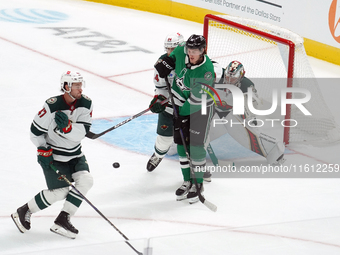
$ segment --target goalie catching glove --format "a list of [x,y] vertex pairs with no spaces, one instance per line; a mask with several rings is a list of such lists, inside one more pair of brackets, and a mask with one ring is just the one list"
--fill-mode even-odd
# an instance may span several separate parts
[[151,112],[155,113],[159,113],[164,111],[167,105],[167,103],[166,103],[162,105],[160,102],[166,99],[166,97],[162,95],[155,95],[151,102],[150,103],[149,107],[151,111]]
[[55,114],[55,121],[60,131],[64,133],[69,133],[72,129],[72,124],[70,120],[69,120],[67,115],[64,112],[58,111]]
[[173,59],[170,57],[166,56],[162,59],[159,59],[154,66],[157,71],[158,71],[160,78],[164,78],[169,75],[171,71],[175,69],[175,63]]

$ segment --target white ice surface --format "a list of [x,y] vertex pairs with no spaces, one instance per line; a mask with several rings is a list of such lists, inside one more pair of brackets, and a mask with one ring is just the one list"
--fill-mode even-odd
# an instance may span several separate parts
[[[29,139],[29,130],[33,117],[46,99],[59,93],[59,80],[61,73],[69,69],[79,70],[84,75],[87,85],[84,92],[94,101],[94,119],[103,119],[133,115],[147,108],[153,94],[152,68],[159,55],[163,53],[163,41],[167,33],[178,31],[187,37],[194,33],[201,34],[203,25],[179,19],[106,5],[74,0],[13,0],[0,2],[0,85],[2,96],[0,102],[1,161],[0,214],[0,254],[117,254],[136,254],[125,242],[124,238],[90,206],[84,202],[71,222],[81,231],[74,241],[52,234],[49,229],[63,204],[58,203],[32,216],[32,229],[24,234],[19,233],[9,215],[46,187],[41,169],[36,161],[36,149]],[[182,179],[178,161],[166,158],[154,172],[148,173],[145,168],[150,155],[133,152],[102,140],[84,139],[82,143],[95,181],[94,185],[88,194],[88,199],[123,233],[127,236],[138,250],[143,251],[148,245],[152,247],[143,254],[340,254],[340,178],[302,179],[248,179],[213,179],[212,183],[205,185],[205,197],[219,207],[216,213],[210,211],[200,203],[189,205],[186,201],[176,202],[174,192],[180,186]],[[289,147],[295,153],[287,154],[287,162],[317,164],[339,164],[340,145],[325,146],[321,148],[303,145]],[[24,23],[8,22],[3,19],[8,15],[23,18],[23,13],[33,9],[58,11],[68,15],[67,19],[52,23]],[[309,58],[317,77],[340,78],[340,67],[314,58]],[[340,123],[339,105],[340,85],[336,87],[322,87],[322,93],[336,120]],[[58,34],[57,27],[87,28],[82,31],[62,35]],[[103,48],[97,42],[114,39],[115,48]],[[143,130],[135,129],[135,137],[142,137]],[[118,169],[112,168],[112,163],[118,161],[122,166]],[[145,51],[130,51],[134,45]],[[118,50],[127,51],[123,53],[101,53]],[[18,8],[22,14],[12,11]]]

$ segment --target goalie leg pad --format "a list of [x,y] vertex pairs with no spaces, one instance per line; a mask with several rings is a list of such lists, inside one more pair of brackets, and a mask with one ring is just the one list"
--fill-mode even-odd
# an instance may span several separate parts
[[269,164],[274,166],[277,165],[282,165],[282,163],[286,160],[283,158],[284,154],[285,147],[284,144],[281,142],[277,142],[273,148],[269,152],[266,158],[268,163]]
[[226,118],[230,121],[228,122],[239,123],[233,126],[229,125],[227,127],[228,133],[240,144],[246,148],[259,154],[267,159],[268,164],[275,165],[281,165],[284,161],[283,156],[285,148],[284,144],[273,137],[264,133],[260,132],[261,128],[246,126],[242,125],[242,119],[238,116],[229,114]]
[[228,122],[227,128],[229,135],[244,147],[262,156],[266,156],[261,145],[261,143],[259,137],[259,133],[257,129],[256,128],[252,128],[244,125],[245,121],[240,116],[229,114],[226,119]]

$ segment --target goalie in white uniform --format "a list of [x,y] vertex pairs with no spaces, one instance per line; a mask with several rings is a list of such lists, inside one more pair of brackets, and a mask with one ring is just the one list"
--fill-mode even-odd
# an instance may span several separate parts
[[[266,158],[269,165],[281,165],[284,161],[283,157],[285,148],[283,142],[279,141],[275,138],[263,132],[263,130],[259,127],[255,116],[250,111],[247,104],[248,92],[248,88],[252,90],[252,102],[255,109],[262,102],[259,98],[253,82],[245,76],[245,71],[243,65],[237,61],[231,61],[225,70],[222,67],[222,76],[215,76],[217,77],[221,77],[220,81],[216,81],[217,84],[229,84],[237,86],[243,93],[245,102],[244,115],[233,115],[233,97],[231,91],[227,89],[216,89],[220,97],[222,105],[217,97],[216,100],[218,105],[216,108],[216,114],[215,119],[220,119],[225,121],[226,125],[217,125],[211,128],[210,136],[210,140],[214,140],[226,133],[225,127],[229,135],[235,139],[240,144],[246,148]],[[222,126],[224,130],[217,130],[216,127],[219,127]],[[233,126],[229,124],[233,122]],[[214,121],[212,123],[213,126]]]
[[89,130],[92,122],[92,111],[93,107],[91,99],[81,93],[84,85],[83,77],[78,72],[68,71],[61,75],[61,89],[64,93],[60,95],[50,98],[44,103],[43,107],[35,116],[31,126],[31,140],[37,148],[38,162],[42,167],[46,182],[48,188],[41,191],[33,198],[11,215],[20,232],[23,233],[31,228],[31,214],[47,208],[47,207],[60,200],[65,200],[63,208],[50,229],[51,231],[69,238],[74,239],[79,231],[70,223],[70,217],[74,215],[82,202],[82,197],[80,197],[76,191],[72,190],[69,186],[50,166],[51,163],[69,180],[75,183],[74,185],[84,196],[93,185],[93,178],[89,171],[89,167],[85,157],[81,150],[81,141]]

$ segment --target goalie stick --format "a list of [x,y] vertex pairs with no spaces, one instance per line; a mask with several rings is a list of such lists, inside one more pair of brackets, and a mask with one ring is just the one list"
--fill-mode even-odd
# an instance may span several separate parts
[[[196,187],[196,188],[200,202],[202,203],[211,210],[215,212],[217,211],[217,206],[205,199],[202,195],[199,188],[198,187],[197,179],[196,179],[194,170],[191,162],[189,153],[186,145],[184,136],[183,132],[181,128],[179,128],[181,138],[186,155],[189,162],[190,170],[191,174],[193,177],[194,184]],[[173,106],[173,114],[175,118],[178,118],[178,114],[174,103],[173,95],[171,91],[171,87],[168,80],[168,78],[166,75],[165,79],[168,91],[169,91],[170,101]]]
[[138,254],[141,255],[143,255],[143,253],[138,251],[138,250],[131,245],[128,238],[104,215],[79,191],[66,177],[66,176],[61,174],[59,170],[52,164],[50,164],[51,168],[67,183],[92,207],[100,216],[104,219],[127,241],[124,242]]
[[[149,111],[151,107],[148,108],[144,110],[139,113],[138,113],[123,121],[108,129],[100,133],[96,134],[90,131],[85,135],[88,138],[92,139],[96,139],[101,136],[123,125],[140,116],[144,114]],[[167,103],[168,101],[168,99],[166,99],[160,102],[163,105]]]

